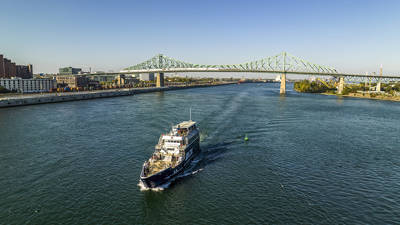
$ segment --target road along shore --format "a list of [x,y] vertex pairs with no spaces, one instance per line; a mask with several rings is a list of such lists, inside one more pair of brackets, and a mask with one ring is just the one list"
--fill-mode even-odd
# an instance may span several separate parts
[[194,88],[209,87],[225,85],[234,84],[232,83],[220,83],[218,84],[207,84],[184,86],[175,86],[161,87],[139,88],[129,88],[121,89],[103,90],[76,92],[52,93],[41,94],[37,94],[19,95],[17,96],[0,98],[0,108],[21,106],[41,104],[62,102],[83,100],[87,100],[101,98],[105,98],[122,96],[126,96],[144,93],[157,92]]

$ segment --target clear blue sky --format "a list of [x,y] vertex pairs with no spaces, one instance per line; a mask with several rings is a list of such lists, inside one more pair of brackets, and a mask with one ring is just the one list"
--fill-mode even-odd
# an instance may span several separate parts
[[36,72],[57,72],[58,67],[71,66],[107,71],[120,69],[143,61],[159,53],[188,62],[203,64],[234,64],[270,56],[285,51],[314,63],[332,66],[342,71],[353,72],[377,71],[381,63],[386,73],[400,74],[400,1],[370,1],[366,0],[354,1],[311,1],[276,1],[219,1],[213,0],[189,1],[160,1],[144,0],[138,1],[89,1],[84,0],[52,1],[0,0],[0,53],[20,64],[32,63]]

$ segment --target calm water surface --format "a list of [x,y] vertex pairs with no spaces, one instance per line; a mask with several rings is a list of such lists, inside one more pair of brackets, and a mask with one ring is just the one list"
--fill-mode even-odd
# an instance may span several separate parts
[[[290,89],[286,97],[279,97],[278,84],[243,84],[220,87],[201,88],[96,100],[0,109],[0,224],[360,224],[400,224],[400,103],[316,95],[295,93]],[[169,130],[171,125],[188,118],[189,106],[193,111],[193,117],[200,125],[202,154],[192,174],[178,180],[167,189],[159,192],[141,191],[137,185],[142,164],[152,153],[160,134]],[[247,133],[250,139],[248,143],[243,142],[243,137]]]

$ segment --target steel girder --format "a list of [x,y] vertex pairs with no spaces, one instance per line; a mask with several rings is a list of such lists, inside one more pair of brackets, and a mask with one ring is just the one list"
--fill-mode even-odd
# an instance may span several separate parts
[[206,65],[189,63],[178,60],[165,56],[161,54],[157,55],[150,59],[142,63],[126,68],[127,71],[132,70],[144,70],[161,69],[165,70],[178,69],[183,69],[185,68],[190,69],[201,68],[208,69],[206,68],[214,69],[227,70],[244,71],[242,72],[251,71],[259,71],[263,72],[274,71],[278,71],[302,73],[325,73],[336,74],[337,72],[335,68],[320,65],[312,63],[291,55],[285,52],[280,53],[280,54],[270,57],[265,58],[258,60],[240,64],[224,65]]
[[400,81],[400,76],[395,76],[389,75],[383,76],[375,75],[351,74],[338,72],[335,68],[315,64],[299,58],[285,52],[280,53],[280,54],[258,60],[240,64],[224,65],[208,65],[188,63],[165,56],[161,54],[157,55],[146,61],[141,63],[124,69],[123,73],[135,73],[158,72],[168,73],[169,72],[241,72],[264,73],[272,73],[276,74],[283,73],[303,75],[321,76],[325,76],[337,78],[343,76],[347,82],[363,82],[367,81],[376,82],[385,82]]
[[346,82],[353,82],[357,83],[364,82],[370,82],[375,83],[379,82],[384,83],[398,82],[400,81],[400,77],[397,78],[393,77],[388,77],[370,76],[367,75],[362,77],[360,76],[346,76],[345,79]]

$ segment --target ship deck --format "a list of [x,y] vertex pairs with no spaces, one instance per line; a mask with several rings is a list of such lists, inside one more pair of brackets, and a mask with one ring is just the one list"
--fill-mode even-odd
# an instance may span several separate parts
[[[156,160],[154,160],[150,162],[149,163],[148,172],[147,176],[150,176],[155,174],[163,170],[168,168],[169,167],[175,167],[177,166],[179,162],[178,159],[176,159],[172,161]],[[172,156],[172,154],[169,154],[165,156]],[[181,154],[180,156],[182,156]]]
[[163,160],[156,160],[158,161],[153,161],[153,162],[149,164],[149,169],[148,176],[154,175],[155,174],[169,167],[173,166],[171,162],[161,161]]

